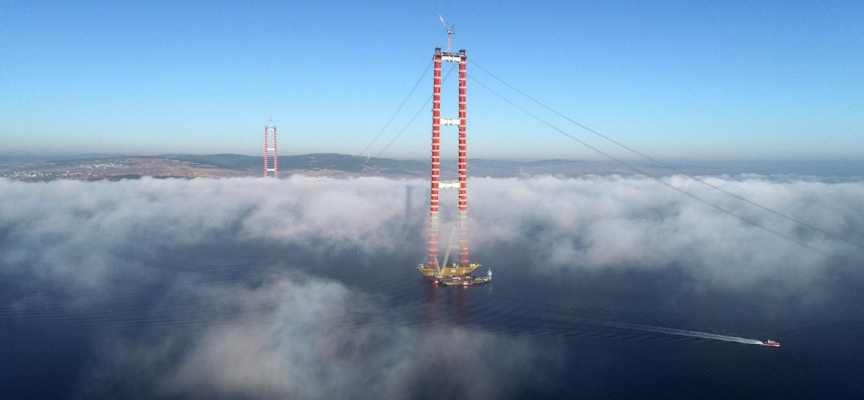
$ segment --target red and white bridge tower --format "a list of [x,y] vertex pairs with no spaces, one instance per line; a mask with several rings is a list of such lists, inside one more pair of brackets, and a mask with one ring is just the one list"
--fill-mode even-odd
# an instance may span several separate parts
[[[429,227],[428,261],[425,265],[421,264],[418,268],[426,277],[435,278],[459,277],[468,275],[481,265],[469,263],[467,200],[467,57],[464,49],[457,53],[448,51],[442,52],[442,48],[436,48],[433,57],[432,137],[431,158],[431,181]],[[440,189],[458,189],[459,229],[459,264],[447,265],[440,265],[438,261],[439,221],[439,193]],[[442,126],[458,125],[458,181],[440,181],[440,138]],[[458,89],[458,118],[441,118],[441,108],[442,62],[457,63],[459,68]],[[452,31],[448,29],[448,44]],[[449,257],[449,244],[447,250]]]
[[[273,177],[278,178],[278,161],[277,138],[277,130],[276,126],[272,124],[272,118],[269,124],[264,127],[264,159],[263,176],[268,176],[270,172],[273,172]],[[271,129],[273,133],[273,148],[268,147],[268,137]],[[269,160],[271,150],[272,152],[273,164],[273,168],[268,168],[268,160]]]

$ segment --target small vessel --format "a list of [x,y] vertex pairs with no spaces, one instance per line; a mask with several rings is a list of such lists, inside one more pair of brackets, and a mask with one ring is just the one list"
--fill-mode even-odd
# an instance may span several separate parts
[[766,346],[776,347],[780,347],[780,343],[779,342],[768,339],[762,343]]
[[490,269],[485,276],[476,276],[472,275],[458,276],[432,276],[430,279],[433,285],[454,286],[459,286],[466,287],[489,283],[492,279],[492,274]]

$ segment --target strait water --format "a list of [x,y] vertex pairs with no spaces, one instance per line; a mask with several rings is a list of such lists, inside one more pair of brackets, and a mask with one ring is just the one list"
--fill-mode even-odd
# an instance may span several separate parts
[[[514,247],[471,256],[478,262],[493,269],[493,283],[470,288],[432,286],[413,268],[424,256],[416,251],[370,254],[357,247],[321,247],[313,243],[302,246],[274,245],[228,245],[200,247],[172,252],[143,252],[128,256],[135,268],[110,278],[111,284],[70,292],[70,288],[34,280],[28,275],[8,275],[0,285],[0,399],[120,398],[268,398],[266,392],[231,392],[221,395],[151,390],[154,383],[135,372],[106,373],[104,353],[122,337],[128,345],[146,343],[154,347],[186,334],[193,345],[206,339],[211,329],[243,318],[267,315],[268,309],[231,306],[245,299],[223,299],[217,304],[200,300],[201,289],[242,287],[248,295],[286,273],[293,282],[323,281],[339,286],[366,305],[348,318],[323,317],[307,327],[327,335],[348,335],[355,331],[392,333],[407,330],[422,338],[424,332],[459,331],[458,337],[476,335],[476,340],[451,344],[445,340],[422,354],[423,376],[393,398],[663,398],[668,399],[727,398],[864,398],[864,324],[857,308],[864,296],[853,283],[837,282],[836,296],[818,306],[802,307],[803,299],[770,297],[761,291],[716,291],[694,288],[691,281],[671,267],[663,270],[578,272],[548,271],[529,268],[531,256]],[[363,358],[378,360],[381,353],[417,357],[410,349],[394,350],[392,343],[372,343],[358,350],[359,360],[339,371],[364,370]],[[711,338],[705,334],[782,342],[782,347],[774,348]],[[471,389],[473,385],[504,385],[502,391]],[[170,370],[183,355],[165,357],[164,368]],[[89,387],[94,379],[101,382],[99,391]]]

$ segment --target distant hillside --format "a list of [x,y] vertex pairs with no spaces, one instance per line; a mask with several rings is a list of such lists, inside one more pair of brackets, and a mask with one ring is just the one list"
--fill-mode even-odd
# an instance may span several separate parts
[[[425,178],[429,176],[431,166],[429,161],[401,160],[382,158],[371,158],[331,153],[312,153],[314,154],[279,156],[279,167],[280,175],[300,173],[317,175],[370,176],[403,177],[414,177]],[[603,175],[610,174],[633,175],[635,172],[625,166],[611,162],[568,160],[513,161],[506,160],[469,159],[468,176],[500,178],[539,175],[580,176],[591,174]],[[253,175],[261,173],[263,169],[263,157],[231,154],[201,155],[166,154],[158,157],[237,171],[247,172]],[[457,162],[453,159],[441,160],[441,179],[452,180],[457,178]],[[660,175],[670,173],[666,170],[640,166],[646,173]]]
[[[215,178],[249,176],[261,176],[263,172],[263,157],[231,154],[196,155],[184,154],[165,154],[157,156],[100,156],[91,158],[61,157],[50,160],[33,161],[29,158],[9,158],[7,162],[0,161],[0,176],[18,180],[33,181],[43,181],[59,179],[94,180],[111,179],[132,179],[146,176],[162,178],[187,178],[204,177]],[[296,174],[342,178],[356,176],[377,176],[395,178],[415,178],[428,179],[430,171],[430,161],[426,161],[373,158],[330,153],[280,156],[278,160],[280,177],[287,177]],[[468,176],[501,178],[550,175],[571,177],[592,174],[614,174],[631,175],[636,172],[617,163],[571,160],[513,161],[502,160],[469,159]],[[457,160],[441,160],[441,180],[455,180],[457,176]],[[639,170],[652,175],[669,175],[671,171],[643,166]],[[704,173],[705,169],[689,168],[688,173]]]
[[[349,174],[383,176],[424,176],[428,174],[429,165],[415,160],[398,160],[382,158],[371,158],[331,153],[314,153],[313,154],[282,156],[278,157],[279,170],[281,174],[296,173],[300,171],[307,171],[323,173],[330,172],[341,172]],[[190,162],[232,170],[259,173],[263,173],[263,156],[247,156],[232,154],[202,155],[166,154],[158,157]]]
[[262,157],[257,157],[234,154],[195,155],[185,154],[165,154],[157,156],[159,158],[193,162],[198,164],[239,171],[250,171],[256,168],[260,170],[262,167]]
[[69,160],[85,160],[102,159],[126,157],[130,157],[129,155],[121,154],[83,153],[85,154],[46,155],[34,155],[30,154],[22,155],[0,155],[0,165],[11,163],[47,162],[53,162]]
[[[199,155],[179,154],[165,154],[151,157],[97,155],[91,158],[84,155],[35,160],[26,156],[8,156],[0,159],[0,176],[22,181],[46,181],[60,179],[92,180],[115,179],[132,179],[146,176],[161,178],[193,178],[200,177],[217,178],[251,176],[261,176],[263,172],[263,157],[232,154]],[[629,175],[642,174],[658,177],[682,173],[700,175],[738,174],[742,173],[805,174],[836,177],[841,180],[864,175],[861,163],[791,163],[767,162],[762,164],[728,163],[719,165],[693,164],[678,165],[673,169],[647,164],[632,164],[636,170],[622,164],[608,161],[552,160],[522,161],[468,159],[468,176],[497,178],[541,176],[575,177],[589,175]],[[372,158],[330,153],[279,156],[279,176],[283,178],[296,174],[337,178],[364,176],[377,176],[393,178],[412,178],[429,179],[430,161]],[[441,180],[455,180],[457,175],[457,162],[451,159],[441,162]]]

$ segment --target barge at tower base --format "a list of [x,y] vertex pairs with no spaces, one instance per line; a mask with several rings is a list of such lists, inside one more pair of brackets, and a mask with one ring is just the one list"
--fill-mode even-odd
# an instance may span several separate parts
[[464,267],[454,263],[449,266],[439,268],[434,266],[429,266],[421,264],[417,267],[420,272],[435,285],[441,284],[447,286],[471,286],[491,282],[492,278],[492,274],[491,269],[487,271],[486,276],[475,276],[471,273],[482,265],[480,264],[472,264]]

